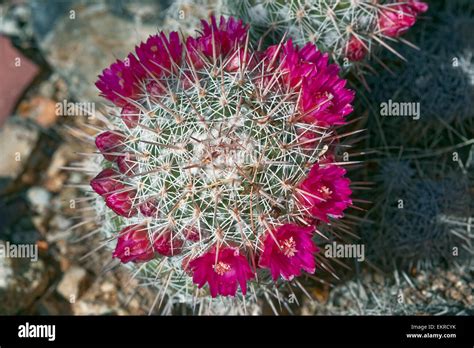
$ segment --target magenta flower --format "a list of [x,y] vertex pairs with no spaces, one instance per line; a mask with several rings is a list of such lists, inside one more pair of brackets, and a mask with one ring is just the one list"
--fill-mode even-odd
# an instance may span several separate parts
[[189,63],[193,68],[197,70],[202,69],[205,65],[204,61],[203,60],[203,55],[201,46],[204,45],[197,39],[192,37],[188,37],[186,41],[186,57]]
[[182,45],[179,36],[177,32],[171,32],[169,38],[162,32],[159,34],[150,36],[144,44],[143,42],[138,46],[136,48],[136,52],[138,57],[143,66],[157,78],[164,76],[168,76],[171,72],[176,71],[176,65],[180,64],[182,56]]
[[151,80],[147,83],[146,88],[147,93],[154,97],[162,95],[167,92],[166,91],[165,86],[161,83],[158,82],[154,80]]
[[[203,28],[203,32],[198,38],[188,37],[186,43],[187,53],[187,57],[195,69],[201,69],[204,65],[202,58],[206,57],[213,60],[219,56],[226,57],[231,50],[237,50],[237,46],[242,46],[245,42],[249,26],[245,26],[241,20],[237,20],[231,17],[227,20],[221,16],[218,25],[215,17],[211,15],[211,24],[204,20],[201,21]],[[234,69],[239,62],[233,61],[230,65],[228,69]],[[237,54],[238,59],[243,58],[243,51],[242,55]]]
[[281,83],[290,85],[291,88],[295,89],[299,89],[303,80],[312,74],[317,69],[321,69],[325,68],[328,62],[328,54],[323,54],[317,50],[315,46],[311,44],[307,44],[303,49],[299,50],[297,46],[294,46],[291,39],[281,46],[277,45],[271,46],[265,51],[265,55],[268,62],[267,68],[270,74],[273,70],[278,69],[282,74]]
[[328,54],[322,54],[313,43],[306,44],[301,50],[289,40],[280,49],[277,45],[269,47],[265,53],[268,63],[267,67],[269,76],[275,73],[275,68],[283,72],[282,83],[289,86],[296,91],[301,91],[300,106],[301,115],[299,119],[303,122],[312,123],[326,127],[345,123],[345,118],[353,109],[351,103],[355,96],[354,92],[345,88],[346,80],[339,78],[339,67],[334,64],[328,64]]
[[330,65],[326,71],[318,73],[316,77],[304,80],[302,86],[302,93],[300,101],[300,106],[302,115],[301,120],[308,123],[313,123],[319,126],[328,127],[328,126],[345,124],[345,117],[353,111],[351,103],[355,96],[354,92],[345,88],[347,80],[343,80],[338,77],[338,67],[334,65]]
[[192,226],[189,226],[184,229],[183,233],[187,241],[196,242],[200,241],[201,238],[199,232],[197,228]]
[[200,39],[207,44],[203,46],[203,53],[210,57],[213,55],[212,42],[212,38],[214,37],[217,51],[218,49],[218,54],[227,55],[231,49],[236,49],[237,46],[244,43],[246,39],[248,30],[248,26],[244,25],[243,24],[242,20],[237,20],[232,17],[226,20],[222,15],[220,18],[219,25],[217,25],[216,18],[212,15],[210,25],[206,20],[201,20],[203,31],[202,35]]
[[123,151],[124,147],[124,136],[117,132],[106,131],[100,134],[96,137],[95,142],[96,146],[103,155],[105,159],[110,161],[114,161],[118,155],[117,153]]
[[128,104],[127,98],[136,99],[140,91],[139,80],[144,77],[144,72],[135,56],[131,52],[124,61],[118,60],[108,68],[103,71],[96,83],[97,88],[101,91],[101,95],[118,106],[124,106]]
[[134,206],[134,202],[136,191],[129,189],[125,191],[119,191],[114,193],[108,194],[105,198],[105,202],[107,206],[117,214],[121,216],[129,218],[137,214],[137,210]]
[[93,190],[100,195],[103,196],[107,194],[112,193],[118,190],[122,190],[125,186],[118,178],[121,174],[110,168],[108,168],[103,170],[95,177],[89,182]]
[[424,2],[416,0],[409,0],[407,1],[398,1],[403,3],[392,6],[386,6],[380,11],[378,23],[381,33],[390,37],[397,37],[402,35],[416,23],[417,17],[420,13],[426,12],[428,9],[428,4]]
[[350,198],[352,192],[350,188],[350,180],[344,177],[346,170],[334,164],[325,164],[324,167],[316,163],[311,169],[307,177],[298,187],[296,197],[299,203],[308,211],[310,215],[325,222],[329,222],[329,217],[338,218],[343,217],[343,212],[352,202]]
[[139,209],[142,214],[147,217],[150,217],[155,216],[158,210],[158,204],[156,200],[157,199],[151,198],[140,204]]
[[347,41],[346,52],[346,56],[349,60],[354,62],[356,61],[360,61],[365,58],[365,57],[367,53],[367,49],[362,40],[356,37],[357,36],[352,36],[348,42]]
[[154,252],[148,236],[147,230],[142,226],[135,224],[126,227],[120,232],[115,250],[113,254],[113,258],[119,258],[122,263],[126,263],[131,261],[136,263],[149,261],[154,258]]
[[178,238],[174,237],[171,231],[159,232],[153,244],[154,250],[158,253],[164,256],[174,256],[179,254],[182,252],[183,240]]
[[248,51],[246,52],[245,48],[241,47],[229,56],[229,59],[225,63],[224,69],[229,72],[234,72],[245,67],[252,70],[255,66],[255,62],[254,60]]
[[129,129],[130,128],[134,128],[139,124],[140,116],[140,112],[139,108],[131,104],[127,104],[122,108],[121,113],[121,115],[122,119]]
[[321,135],[311,130],[306,129],[302,127],[298,127],[300,128],[296,128],[296,132],[298,135],[298,142],[304,150],[314,151],[318,146],[319,139],[321,138]]
[[272,231],[267,231],[263,241],[263,250],[260,256],[259,262],[259,266],[270,270],[273,280],[277,280],[281,274],[283,279],[291,281],[295,276],[299,276],[303,270],[311,274],[315,273],[315,261],[314,254],[318,249],[312,240],[314,226],[305,227],[292,224],[285,224]]
[[210,291],[212,298],[218,295],[227,296],[235,296],[239,284],[242,291],[245,296],[247,288],[247,281],[254,278],[254,273],[251,269],[247,260],[243,255],[241,255],[239,249],[232,247],[222,247],[219,249],[214,245],[211,250],[201,256],[194,259],[189,262],[189,267],[193,273],[193,281],[201,289],[207,281]]
[[125,155],[118,156],[116,161],[120,172],[128,176],[132,176],[137,173],[138,165],[137,159],[136,159],[135,155],[128,153],[123,154]]
[[188,256],[187,256],[183,258],[181,265],[182,269],[186,272],[186,274],[192,277],[192,272],[190,268],[190,264],[191,258]]

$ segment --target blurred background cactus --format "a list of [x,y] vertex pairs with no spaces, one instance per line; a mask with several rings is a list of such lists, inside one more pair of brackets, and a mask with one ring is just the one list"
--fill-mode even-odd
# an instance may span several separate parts
[[[367,77],[368,90],[359,87],[361,107],[369,110],[368,128],[373,135],[371,145],[375,147],[384,146],[383,139],[391,139],[390,146],[418,147],[428,149],[468,142],[472,137],[474,126],[472,120],[474,93],[474,85],[473,74],[474,70],[473,43],[469,34],[474,24],[474,4],[470,1],[459,0],[451,2],[436,2],[427,14],[428,19],[419,23],[407,33],[406,38],[415,43],[420,49],[415,50],[407,46],[399,46],[399,52],[406,58],[406,62],[397,60],[385,51],[380,54],[387,68]],[[419,104],[420,111],[419,120],[401,117],[379,117],[381,104],[389,101],[397,103],[408,103],[415,102]],[[403,128],[403,136],[398,135]]]
[[[367,128],[369,135],[365,140],[364,148],[371,148],[373,152],[367,163],[370,170],[366,172],[365,180],[373,181],[376,188],[367,197],[375,202],[366,215],[369,222],[362,224],[361,231],[362,237],[368,247],[367,256],[369,266],[388,275],[398,272],[406,277],[409,283],[420,271],[429,274],[437,269],[451,270],[456,273],[472,268],[473,254],[472,212],[473,192],[473,112],[472,105],[473,90],[471,69],[473,46],[466,28],[472,28],[473,8],[472,1],[438,1],[424,14],[428,17],[407,33],[406,38],[418,46],[420,50],[416,51],[409,47],[400,47],[400,51],[408,61],[402,62],[382,51],[381,56],[387,68],[367,77],[367,85],[359,84],[356,110],[367,111]],[[387,115],[381,111],[389,105],[397,107],[411,105],[419,109],[407,109],[405,114],[396,113]],[[426,311],[432,313],[427,306]]]
[[[398,42],[408,43],[401,36],[415,23],[419,15],[426,11],[429,6],[417,0],[400,1],[344,0],[302,0],[286,1],[250,0],[232,1],[227,2],[229,13],[240,17],[252,24],[252,34],[255,41],[259,41],[263,46],[278,43],[284,36],[291,37],[299,44],[310,42],[317,44],[319,49],[330,54],[333,60],[342,66],[346,70],[356,68],[358,76],[373,70],[376,65],[384,63],[378,56],[382,47],[393,55],[403,60],[403,55],[397,52],[400,46]],[[367,59],[373,61],[368,64]]]
[[[379,198],[368,216],[377,223],[367,225],[363,230],[363,237],[367,242],[367,257],[368,261],[385,270],[396,269],[410,270],[431,269],[440,265],[462,264],[471,260],[474,253],[474,241],[472,213],[472,198],[467,177],[460,170],[448,172],[440,178],[433,178],[435,167],[432,163],[428,172],[431,177],[421,174],[413,162],[399,162],[395,159],[387,159],[382,162],[378,184]],[[427,165],[426,162],[418,165]]]

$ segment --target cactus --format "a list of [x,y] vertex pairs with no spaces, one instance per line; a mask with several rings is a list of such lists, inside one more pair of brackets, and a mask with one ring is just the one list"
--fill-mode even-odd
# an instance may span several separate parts
[[[471,231],[473,225],[470,186],[467,178],[462,172],[449,172],[439,179],[418,177],[412,163],[408,161],[398,161],[386,159],[382,163],[380,177],[376,180],[381,183],[378,204],[370,211],[369,216],[374,222],[363,229],[362,237],[367,245],[367,259],[372,262],[378,267],[385,270],[396,268],[407,270],[413,267],[417,269],[431,269],[442,264],[462,263],[472,258],[474,254],[474,236]],[[428,171],[432,177],[436,172],[432,169]]]
[[[469,29],[474,25],[474,7],[472,1],[440,1],[438,11],[433,11],[430,21],[426,21],[409,33],[408,38],[419,46],[420,50],[416,51],[408,47],[401,47],[399,52],[407,58],[406,64],[396,60],[385,54],[380,55],[390,71],[382,71],[366,78],[370,91],[365,98],[359,98],[363,103],[362,108],[372,110],[368,127],[374,135],[374,139],[380,139],[380,131],[389,139],[394,139],[390,145],[416,146],[426,148],[446,146],[472,138],[474,99],[474,59],[472,54],[473,46]],[[419,120],[403,117],[380,117],[380,105],[390,100],[397,103],[419,103],[420,115]],[[399,137],[401,128],[405,136]],[[371,143],[372,146],[384,145]],[[364,90],[360,87],[361,95]]]
[[336,129],[345,123],[355,94],[344,87],[346,81],[338,77],[338,68],[311,43],[300,48],[289,40],[260,51],[249,45],[248,27],[233,18],[217,20],[212,16],[210,22],[202,21],[202,33],[183,42],[176,32],[156,34],[136,47],[136,56],[132,53],[105,69],[96,84],[104,97],[114,104],[106,121],[107,129],[98,134],[95,141],[103,170],[91,180],[91,187],[97,194],[96,209],[102,218],[101,229],[115,249],[113,256],[129,266],[145,285],[158,288],[156,305],[171,314],[175,302],[190,305],[199,313],[221,313],[223,304],[228,313],[244,313],[261,299],[284,301],[278,289],[286,283],[299,284],[296,278],[304,273],[312,274],[324,263],[315,242],[319,227],[329,223],[334,226],[351,204],[350,180],[334,154],[340,142]]
[[262,40],[262,44],[273,44],[286,35],[294,39],[296,43],[314,42],[323,52],[330,52],[332,58],[347,70],[354,66],[366,71],[372,68],[362,62],[368,55],[377,60],[377,47],[385,47],[394,54],[401,57],[392,46],[410,27],[414,25],[419,15],[428,10],[428,5],[418,0],[396,1],[382,4],[377,1],[365,0],[294,0],[290,1],[270,0],[227,0],[229,12],[253,24],[251,32],[254,40]]

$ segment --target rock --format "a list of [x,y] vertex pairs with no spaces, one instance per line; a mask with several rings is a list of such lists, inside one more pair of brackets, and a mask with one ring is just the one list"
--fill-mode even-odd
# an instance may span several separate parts
[[54,100],[40,96],[36,96],[31,99],[22,101],[19,106],[18,110],[18,114],[23,117],[33,119],[36,123],[45,128],[52,126],[57,120],[56,109],[56,103]]
[[0,35],[0,50],[2,58],[2,64],[0,64],[0,74],[2,82],[0,85],[0,95],[2,96],[0,99],[0,128],[4,124],[7,118],[12,112],[19,98],[23,93],[26,88],[32,81],[39,71],[38,67],[11,45],[10,40]]
[[56,213],[49,223],[49,227],[54,230],[62,232],[66,231],[72,224],[72,223],[71,219],[61,215],[57,214]]
[[27,191],[27,195],[28,199],[31,204],[33,209],[38,213],[42,215],[50,208],[50,204],[51,194],[45,189],[41,187],[32,187]]
[[117,313],[118,307],[120,306],[117,297],[117,288],[115,284],[108,280],[96,278],[93,284],[77,302],[72,304],[73,312],[77,315],[107,315],[113,313]]
[[21,172],[28,159],[30,154],[34,148],[39,135],[37,130],[29,126],[25,123],[15,118],[10,118],[3,128],[0,128],[0,177],[16,178]]
[[109,282],[107,281],[100,285],[100,290],[105,293],[112,293],[116,292],[116,286],[111,282]]
[[2,20],[0,22],[0,33],[4,36],[10,38],[16,47],[21,47],[21,49],[29,50],[35,47],[34,39],[32,40],[34,31],[31,22],[31,10],[29,5],[22,1],[10,1],[8,2],[4,2],[0,4],[0,11]]
[[56,193],[61,191],[69,173],[61,168],[67,165],[69,159],[73,159],[73,156],[75,156],[74,149],[68,144],[62,144],[54,154],[50,164],[46,172],[46,176],[45,180],[43,184],[48,191]]
[[56,293],[52,293],[51,295],[37,302],[31,314],[36,315],[72,315],[71,304]]
[[30,2],[30,6],[32,14],[32,23],[35,34],[39,39],[44,38],[55,26],[57,21],[62,15],[66,15],[70,8],[74,3],[78,3],[78,1],[72,0],[66,0],[50,2],[46,1],[38,0],[33,0]]
[[153,25],[160,22],[164,12],[163,9],[169,6],[169,2],[172,2],[172,0],[163,0],[159,1],[153,0],[143,0],[139,1],[133,0],[119,0],[109,4],[113,7],[111,9],[114,14],[124,17],[132,18],[134,22],[141,26],[144,23]]
[[102,304],[99,302],[81,301],[75,305],[73,309],[75,315],[123,315],[128,314],[121,309],[117,310],[109,308],[106,304]]
[[31,210],[28,203],[25,198],[21,196],[7,198],[4,201],[0,200],[0,240],[7,240],[14,244],[31,243],[37,243],[41,236],[31,218]]
[[[124,59],[129,52],[133,51],[136,44],[145,39],[151,34],[157,32],[154,25],[142,25],[138,26],[131,20],[113,14],[105,4],[99,2],[92,5],[75,6],[71,5],[66,14],[58,18],[54,27],[44,38],[39,38],[39,45],[46,59],[66,81],[73,96],[80,101],[104,101],[98,96],[99,92],[94,84],[102,70],[107,67],[118,58]],[[69,14],[74,10],[74,18]]]
[[54,72],[50,76],[47,80],[43,81],[38,87],[38,91],[41,96],[53,99],[57,101],[61,101],[68,98],[68,87],[65,81],[58,73]]
[[12,315],[17,314],[31,306],[36,299],[44,293],[48,285],[49,279],[49,275],[47,269],[43,260],[31,261],[30,259],[18,258],[6,258],[0,257],[0,315]]
[[57,291],[60,295],[71,303],[75,303],[80,296],[81,296],[88,284],[88,275],[86,270],[80,267],[76,266],[71,266],[64,274],[62,278],[57,287]]

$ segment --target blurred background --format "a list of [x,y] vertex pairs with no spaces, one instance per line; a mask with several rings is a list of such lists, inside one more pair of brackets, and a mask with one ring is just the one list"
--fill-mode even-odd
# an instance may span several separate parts
[[[74,130],[83,129],[97,121],[86,116],[58,116],[57,105],[64,102],[91,102],[99,109],[102,101],[94,84],[99,73],[116,59],[124,57],[139,42],[158,30],[178,30],[191,35],[200,19],[208,17],[213,1],[86,0],[10,0],[0,4],[0,243],[33,244],[38,246],[39,258],[35,263],[27,259],[0,257],[0,314],[30,314],[53,315],[61,314],[132,315],[147,314],[155,297],[154,292],[138,286],[123,268],[107,269],[111,254],[93,251],[101,240],[100,236],[84,237],[90,229],[82,211],[71,204],[83,195],[89,174],[69,169],[84,160],[85,145]],[[474,31],[473,2],[461,0],[445,1],[429,1],[430,10],[406,38],[421,50],[405,45],[396,48],[408,61],[403,63],[388,52],[382,58],[389,69],[377,68],[377,73],[366,78],[369,88],[358,84],[358,79],[348,76],[359,97],[355,114],[363,117],[366,134],[356,146],[370,154],[355,177],[373,183],[370,191],[361,193],[360,198],[366,200],[356,232],[366,246],[366,263],[350,262],[341,270],[340,279],[308,284],[308,291],[314,301],[302,298],[296,314],[474,314],[473,217],[473,186],[474,46],[472,36]],[[388,100],[420,102],[422,115],[418,123],[399,118],[380,119],[379,104]],[[401,198],[410,209],[400,211],[398,203]]]

